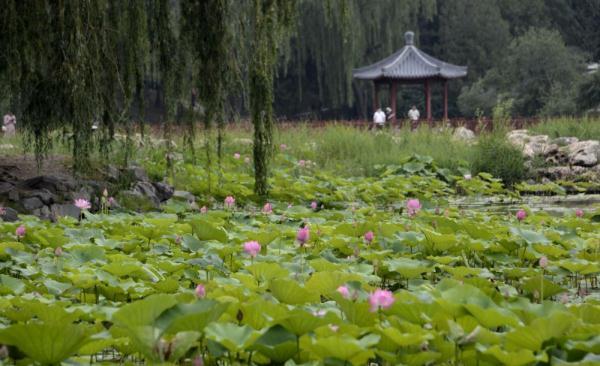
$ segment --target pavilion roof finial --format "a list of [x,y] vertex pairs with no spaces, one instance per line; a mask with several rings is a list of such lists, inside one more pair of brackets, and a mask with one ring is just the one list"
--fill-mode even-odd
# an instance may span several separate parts
[[404,35],[405,41],[405,45],[408,46],[413,46],[414,44],[414,32],[410,31],[407,31]]

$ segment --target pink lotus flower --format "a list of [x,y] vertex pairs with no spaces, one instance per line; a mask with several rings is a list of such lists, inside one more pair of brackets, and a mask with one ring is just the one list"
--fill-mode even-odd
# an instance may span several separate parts
[[25,236],[26,232],[26,227],[24,225],[20,225],[16,230],[15,233],[18,238],[21,238]]
[[193,366],[204,366],[203,358],[199,355],[193,359]]
[[364,238],[365,242],[369,244],[373,241],[374,237],[374,233],[372,231],[368,231],[368,232],[364,234]]
[[391,291],[386,290],[376,289],[374,293],[370,294],[369,298],[370,308],[371,312],[374,312],[380,309],[387,309],[392,306],[395,300]]
[[6,213],[6,209],[4,207],[0,207],[0,216],[4,216]]
[[291,203],[289,203],[287,207],[289,209],[293,207]]
[[285,151],[287,149],[287,145],[285,144],[280,144],[280,149],[281,151]]
[[298,160],[298,165],[301,167],[305,167],[306,163],[306,161],[304,160],[300,160],[299,162]]
[[62,255],[63,253],[63,251],[61,247],[60,246],[56,248],[55,247],[54,255],[58,257]]
[[240,159],[241,155],[240,154],[236,152],[235,154],[234,152],[234,159]]
[[108,192],[106,188],[105,187],[102,193],[104,197],[108,197]]
[[542,256],[539,260],[539,266],[544,269],[548,266],[548,260],[546,256]]
[[305,226],[298,231],[296,239],[300,244],[302,246],[309,240],[310,234],[308,226]]
[[76,199],[74,202],[74,205],[81,210],[89,210],[91,207],[91,205],[89,201],[85,199],[81,198],[80,199]]
[[207,213],[208,210],[206,206],[202,206],[204,207],[201,207],[200,212],[203,214]]
[[575,212],[575,216],[579,218],[580,218],[584,216],[584,211],[581,209],[577,209]]
[[203,284],[198,284],[195,290],[195,295],[196,293],[197,298],[202,298],[206,296],[206,290]]
[[339,286],[336,291],[342,295],[345,299],[349,299],[350,297],[350,292],[347,286]]
[[312,201],[310,207],[312,208],[310,209],[316,210],[318,206],[318,205],[316,201]]
[[262,212],[266,214],[272,214],[273,210],[273,209],[271,204],[267,202],[263,207]]
[[243,248],[244,246],[244,251],[253,258],[257,256],[261,249],[261,245],[256,241],[251,241],[244,243]]
[[516,218],[520,221],[523,221],[527,216],[527,214],[525,210],[521,209],[519,210],[518,210],[516,214]]
[[413,216],[417,214],[417,213],[421,208],[421,204],[419,200],[417,199],[410,199],[407,201],[407,205],[408,215],[412,217]]
[[339,330],[339,326],[334,324],[330,324],[328,325],[330,329],[334,332],[337,332]]
[[233,196],[227,196],[224,201],[225,206],[228,208],[232,208],[235,204],[235,200]]
[[109,197],[107,201],[108,205],[110,206],[114,206],[116,202],[117,201],[113,198],[115,197]]
[[472,175],[470,174],[465,174],[464,177],[465,180],[470,180],[472,179]]

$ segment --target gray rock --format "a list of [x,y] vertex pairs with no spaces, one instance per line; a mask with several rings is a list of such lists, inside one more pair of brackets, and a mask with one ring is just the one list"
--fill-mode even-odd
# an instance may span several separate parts
[[69,203],[67,204],[56,204],[52,205],[50,209],[52,217],[56,219],[60,217],[72,217],[78,219],[82,211],[73,204]]
[[149,197],[158,201],[159,201],[156,189],[152,183],[146,182],[140,181],[142,182],[136,182],[134,186],[133,187],[133,191],[141,193],[141,194]]
[[553,181],[560,180],[577,178],[588,170],[584,167],[576,166],[557,166],[555,167],[551,167],[538,170],[538,174],[543,177],[548,178]]
[[12,183],[6,182],[0,182],[0,195],[2,194],[6,194],[14,188],[14,186]]
[[574,165],[585,166],[589,167],[598,164],[598,160],[600,155],[600,142],[593,140],[588,140],[586,141],[582,141],[572,144],[568,146],[570,163]]
[[118,192],[117,200],[122,208],[129,210],[140,212],[155,210],[159,208],[159,204],[158,199],[153,200],[147,196],[137,191],[129,190]]
[[195,197],[192,193],[185,191],[183,191],[175,190],[173,194],[172,198],[175,199],[188,202],[190,203],[195,202],[196,198]]
[[456,128],[453,134],[453,138],[457,140],[466,141],[470,141],[474,139],[475,139],[475,133],[469,129],[461,126],[461,127]]
[[28,197],[30,198],[26,198],[21,201],[21,204],[26,211],[32,211],[36,209],[38,209],[44,206],[43,202],[37,197]]
[[26,190],[40,190],[45,189],[54,194],[61,193],[65,193],[73,190],[77,187],[75,181],[71,178],[67,177],[45,176],[38,176],[20,182],[18,186]]
[[22,192],[20,196],[27,198],[36,197],[40,199],[44,204],[49,205],[50,205],[56,201],[56,196],[46,189],[41,189],[39,190]]
[[18,190],[14,189],[8,192],[8,196],[9,200],[14,202],[18,202],[20,197]]
[[569,145],[575,143],[579,141],[578,138],[574,137],[559,137],[555,139],[552,142],[560,146],[564,146]]
[[18,212],[12,208],[8,207],[4,207],[4,214],[0,217],[3,221],[8,222],[9,222],[19,221]]
[[129,175],[133,181],[140,182],[149,182],[149,179],[146,172],[143,168],[136,166],[131,166],[126,169],[124,173]]
[[50,219],[51,217],[51,212],[48,206],[42,206],[41,208],[33,210],[32,213],[34,215],[42,219]]
[[521,147],[527,142],[529,141],[529,137],[528,130],[524,129],[520,129],[522,130],[513,130],[508,132],[506,136],[507,140],[512,144],[516,146]]
[[118,181],[120,176],[120,172],[118,168],[116,166],[112,165],[108,165],[105,170],[104,174],[109,181],[116,182]]
[[157,183],[153,183],[153,185],[156,191],[157,196],[161,202],[167,201],[169,199],[173,196],[174,192],[174,188],[166,183],[162,182],[155,182]]

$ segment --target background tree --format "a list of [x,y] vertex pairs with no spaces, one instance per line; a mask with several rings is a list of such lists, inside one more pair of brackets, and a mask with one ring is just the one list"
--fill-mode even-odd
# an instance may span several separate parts
[[[531,29],[522,36],[511,42],[506,54],[502,59],[499,65],[487,72],[483,79],[463,91],[461,98],[464,113],[468,114],[479,108],[487,112],[489,107],[489,101],[503,95],[514,100],[514,112],[519,115],[533,115],[542,113],[546,115],[569,114],[575,113],[574,96],[583,72],[583,57],[579,51],[567,47],[558,32],[544,29]],[[481,100],[477,95],[486,95],[486,101],[478,105]]]

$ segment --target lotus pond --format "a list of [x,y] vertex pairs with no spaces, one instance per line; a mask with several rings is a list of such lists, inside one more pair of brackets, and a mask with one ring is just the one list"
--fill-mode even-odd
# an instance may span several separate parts
[[[0,338],[2,363],[23,365],[133,364],[254,365],[280,364],[293,365],[598,365],[600,361],[600,298],[598,290],[600,247],[600,211],[592,205],[579,212],[572,208],[556,215],[522,206],[518,215],[483,209],[459,208],[451,203],[457,196],[486,197],[513,201],[519,198],[488,175],[456,177],[436,167],[430,159],[415,156],[394,166],[380,167],[378,176],[347,178],[319,170],[315,165],[287,154],[278,154],[271,182],[272,192],[269,204],[253,205],[251,169],[242,156],[225,160],[222,174],[212,174],[211,194],[206,170],[179,161],[171,181],[178,187],[195,193],[198,203],[171,200],[161,213],[137,213],[114,210],[108,214],[83,213],[83,220],[64,218],[53,224],[29,217],[18,223],[0,224]],[[154,175],[164,174],[165,167],[150,157],[144,164]]]

